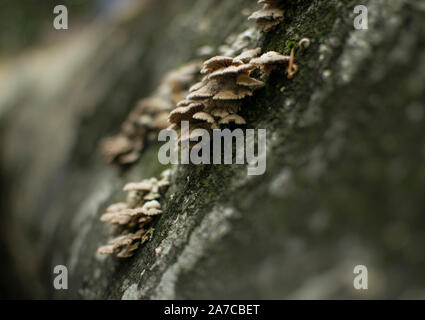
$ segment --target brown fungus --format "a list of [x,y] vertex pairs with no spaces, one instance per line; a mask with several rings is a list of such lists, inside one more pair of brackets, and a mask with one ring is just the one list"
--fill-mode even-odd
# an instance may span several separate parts
[[157,180],[156,178],[146,179],[139,182],[131,183],[126,184],[123,189],[129,192],[125,202],[121,202],[108,206],[105,213],[100,217],[100,221],[107,222],[112,225],[112,232],[121,234],[111,240],[105,245],[98,248],[98,253],[103,254],[115,254],[120,258],[124,258],[131,257],[140,245],[149,240],[152,235],[152,225],[153,217],[162,213],[161,204],[155,199],[159,199],[169,184],[170,170],[165,170],[161,175],[161,179]]
[[290,63],[291,58],[293,62],[293,57],[280,54],[280,53],[273,51],[269,51],[260,56],[260,57],[252,59],[251,62],[253,64],[259,66],[262,73],[262,77],[265,78],[276,68],[278,64]]
[[191,133],[196,129],[218,129],[220,124],[227,124],[231,122],[238,124],[242,124],[246,121],[239,116],[229,118],[229,121],[220,121],[230,115],[236,114],[240,108],[242,99],[253,94],[253,91],[263,86],[263,82],[252,77],[251,74],[258,66],[249,62],[260,53],[261,49],[257,48],[255,49],[248,49],[244,51],[236,57],[224,56],[217,56],[207,59],[202,66],[201,73],[205,75],[202,80],[190,87],[188,95],[181,101],[177,104],[177,108],[170,112],[168,120],[171,124],[170,128],[179,131],[181,122],[184,120],[189,121],[189,132],[187,136],[182,136],[179,132],[179,145],[181,145],[181,141],[189,140],[191,136],[199,136]]
[[282,22],[284,18],[284,10],[281,8],[285,2],[285,0],[259,0],[258,3],[263,5],[263,8],[259,10],[252,13],[248,18],[250,20],[255,20],[256,24],[265,32],[269,31],[274,27]]
[[108,162],[116,162],[120,164],[126,164],[135,162],[138,158],[146,143],[155,140],[159,131],[168,127],[168,115],[176,103],[183,99],[187,95],[190,85],[199,80],[200,61],[194,61],[168,73],[162,80],[156,91],[149,97],[140,100],[121,126],[121,131],[115,136],[103,139],[100,146],[103,154]]

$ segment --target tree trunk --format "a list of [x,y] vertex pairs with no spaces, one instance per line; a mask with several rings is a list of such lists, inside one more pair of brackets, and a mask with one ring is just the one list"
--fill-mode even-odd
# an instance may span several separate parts
[[[425,8],[421,1],[383,0],[362,1],[369,13],[368,30],[356,30],[353,26],[355,1],[329,0],[301,0],[287,7],[284,21],[273,30],[250,40],[264,52],[272,50],[288,54],[292,46],[305,36],[311,40],[310,47],[297,51],[295,58],[299,71],[293,79],[287,79],[284,67],[273,71],[265,86],[244,101],[242,114],[247,120],[246,128],[267,128],[267,168],[264,175],[248,176],[244,165],[181,165],[173,167],[172,183],[163,202],[164,212],[156,224],[153,238],[128,259],[100,256],[95,250],[108,239],[107,226],[98,219],[108,205],[123,198],[122,186],[127,182],[158,175],[165,168],[157,161],[158,143],[149,144],[135,165],[124,169],[105,164],[98,150],[99,139],[115,133],[138,99],[152,93],[166,72],[197,57],[198,48],[207,44],[215,49],[254,25],[245,14],[261,7],[251,0],[149,0],[137,11],[108,23],[96,23],[71,36],[65,44],[45,50],[37,57],[40,67],[30,58],[20,62],[16,73],[9,72],[0,97],[2,196],[1,223],[5,261],[1,267],[6,296],[100,299],[193,299],[370,298],[425,298],[424,252],[425,228],[424,212],[425,160]],[[66,265],[69,273],[69,290],[55,290],[52,284],[54,265]],[[368,266],[369,290],[356,290],[353,286],[355,265]]]

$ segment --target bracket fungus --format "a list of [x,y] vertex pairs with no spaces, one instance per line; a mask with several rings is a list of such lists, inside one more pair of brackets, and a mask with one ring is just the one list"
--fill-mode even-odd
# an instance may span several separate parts
[[166,170],[161,173],[161,179],[157,180],[156,178],[146,179],[139,182],[129,183],[124,186],[123,190],[128,192],[126,201],[113,204],[107,207],[106,211],[100,218],[101,221],[110,223],[112,227],[111,232],[121,234],[112,239],[105,245],[98,248],[98,253],[103,254],[115,254],[120,258],[124,258],[131,257],[136,249],[151,238],[152,234],[152,223],[155,216],[162,213],[161,206],[158,201],[169,184],[170,170]]
[[121,126],[120,133],[114,136],[103,139],[100,146],[105,158],[109,163],[114,162],[121,164],[127,164],[135,162],[139,157],[140,153],[145,146],[146,142],[155,140],[159,131],[168,127],[168,115],[176,103],[184,98],[188,92],[189,86],[198,78],[200,66],[200,61],[193,61],[176,70],[169,72],[163,79],[157,90],[149,97],[140,100]]
[[[241,105],[241,100],[246,97],[252,95],[255,90],[264,86],[263,82],[252,77],[251,74],[258,66],[249,62],[261,52],[260,48],[246,50],[236,57],[224,56],[215,56],[205,61],[202,67],[201,72],[204,76],[200,82],[196,83],[190,87],[189,93],[185,98],[177,104],[177,108],[170,112],[168,120],[171,124],[171,128],[178,130],[180,126],[181,121],[189,121],[190,125],[190,132],[198,128],[209,129],[218,129],[221,124],[227,124],[231,122],[238,124],[244,124],[245,120],[240,116],[237,113]],[[188,138],[179,136],[180,141],[190,138],[190,133]]]
[[259,66],[262,73],[262,77],[265,78],[280,64],[288,64],[288,79],[292,78],[298,70],[298,66],[294,62],[294,56],[295,52],[292,48],[290,56],[280,54],[280,53],[274,51],[270,51],[265,53],[259,57],[251,60],[251,63],[257,66]]
[[259,0],[258,3],[263,5],[263,8],[259,10],[252,13],[248,18],[250,20],[255,20],[256,24],[265,32],[269,31],[274,27],[282,22],[284,18],[284,11],[282,7],[286,0]]

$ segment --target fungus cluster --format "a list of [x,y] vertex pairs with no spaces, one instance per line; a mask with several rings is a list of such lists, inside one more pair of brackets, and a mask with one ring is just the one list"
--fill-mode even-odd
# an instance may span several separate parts
[[[288,64],[288,78],[292,78],[297,71],[297,66],[294,62],[294,49],[289,56],[273,51],[269,51],[258,57],[261,48],[247,49],[236,57],[222,56],[215,56],[205,61],[201,70],[204,75],[201,81],[196,83],[189,88],[189,94],[177,104],[176,108],[170,112],[168,119],[171,124],[170,128],[179,132],[179,143],[184,140],[189,140],[197,134],[192,131],[199,128],[206,129],[218,129],[222,125],[233,123],[240,125],[246,123],[245,119],[237,114],[245,97],[252,95],[255,90],[264,86],[264,82],[254,78],[250,74],[259,67],[263,80],[280,64]],[[190,125],[189,137],[182,137],[180,128],[182,121],[188,121]]]
[[122,125],[120,131],[117,135],[103,139],[101,143],[101,149],[106,159],[109,163],[114,162],[121,164],[127,164],[135,162],[138,158],[146,142],[155,140],[158,132],[168,127],[168,115],[178,101],[184,98],[190,85],[195,82],[199,73],[200,63],[196,61],[187,64],[176,70],[172,71],[165,76],[160,85],[153,95],[147,98],[141,99],[129,115]]
[[[252,71],[256,69],[258,65],[250,63],[251,59],[257,56],[260,52],[260,48],[245,51],[235,58],[227,56],[216,56],[209,59],[204,62],[200,73],[204,75],[202,80],[190,87],[189,92],[185,99],[179,102],[174,110],[169,115],[169,121],[172,129],[178,130],[180,126],[181,121],[189,121],[190,125],[190,132],[198,128],[211,129],[217,129],[223,124],[228,124],[232,122],[238,124],[245,124],[245,120],[237,113],[241,105],[242,99],[253,94],[254,90],[264,86],[263,82],[252,77],[251,76]],[[179,137],[181,141],[190,137]]]
[[248,18],[250,20],[255,20],[256,24],[265,32],[269,31],[274,27],[282,22],[284,18],[284,11],[282,7],[286,0],[258,0],[258,4],[262,4],[263,8],[251,14]]
[[98,248],[99,254],[116,254],[117,257],[122,258],[131,257],[139,246],[149,240],[152,235],[152,230],[151,225],[154,217],[162,213],[161,207],[158,201],[169,184],[170,170],[165,170],[161,175],[161,179],[152,178],[133,183],[129,183],[124,186],[123,191],[129,191],[125,202],[121,202],[110,205],[100,219],[101,221],[110,223],[112,227],[111,232],[120,235],[112,239],[105,245]]

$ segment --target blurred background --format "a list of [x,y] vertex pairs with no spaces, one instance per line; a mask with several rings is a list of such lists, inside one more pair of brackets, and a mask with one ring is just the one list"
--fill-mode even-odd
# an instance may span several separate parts
[[[70,140],[69,132],[74,130],[70,121],[77,116],[78,112],[85,112],[84,107],[77,109],[70,107],[70,103],[59,102],[64,98],[63,91],[84,92],[81,68],[87,69],[85,64],[99,54],[99,44],[105,41],[105,32],[139,11],[136,7],[145,1],[121,0],[1,0],[0,5],[0,112],[1,174],[0,251],[1,260],[0,267],[0,298],[29,298],[28,292],[33,290],[24,287],[30,282],[17,276],[16,258],[13,263],[11,250],[6,248],[5,241],[11,239],[5,219],[6,212],[21,212],[24,217],[17,220],[23,222],[22,226],[34,241],[39,238],[40,229],[27,225],[33,210],[22,212],[29,207],[19,207],[18,203],[35,201],[38,196],[22,187],[22,179],[34,182],[28,189],[45,187],[46,176],[63,171],[54,166],[63,159],[64,149],[60,148]],[[58,5],[65,5],[68,10],[68,30],[57,30],[53,28],[54,8]],[[30,269],[36,267],[37,263],[21,252],[21,256]],[[21,189],[23,193],[29,192],[22,198],[13,196],[17,189]],[[44,172],[37,173],[39,166],[46,168]],[[95,68],[85,73],[95,72]]]

